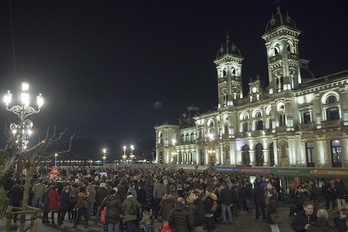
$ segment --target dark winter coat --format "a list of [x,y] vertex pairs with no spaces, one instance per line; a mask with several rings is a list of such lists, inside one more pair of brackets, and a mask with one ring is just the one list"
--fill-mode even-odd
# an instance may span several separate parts
[[76,203],[74,207],[75,208],[81,209],[82,208],[87,208],[86,204],[88,203],[88,198],[89,196],[87,192],[79,192],[78,195]]
[[230,191],[231,197],[231,201],[234,205],[235,204],[239,201],[239,190],[238,186],[234,185],[234,187],[233,185]]
[[212,212],[211,208],[213,204],[214,201],[217,201],[217,197],[215,193],[210,192],[206,192],[206,194],[204,195],[202,199],[204,207],[204,213],[207,214],[212,214],[215,212]]
[[104,209],[102,208],[106,207],[106,211],[105,218],[106,224],[115,224],[119,222],[120,222],[122,213],[122,206],[120,201],[118,197],[116,196],[110,195],[105,198],[101,205],[101,209]]
[[138,202],[142,205],[147,205],[146,194],[146,193],[145,189],[141,188],[139,188],[137,192],[137,198]]
[[100,207],[103,201],[107,195],[108,193],[106,188],[102,187],[100,188],[96,191],[96,203],[98,207]]
[[306,224],[309,224],[314,225],[318,220],[317,216],[313,213],[311,216],[307,216],[303,210],[302,212],[294,216],[293,220],[291,224],[291,228],[296,232],[306,232],[305,228],[304,228]]
[[336,223],[335,228],[340,232],[346,232],[347,228],[347,220],[348,218],[338,219],[340,218],[338,218],[335,223]]
[[231,197],[230,189],[226,187],[224,188],[220,191],[220,203],[224,205],[230,205],[232,204]]
[[272,220],[271,214],[273,214],[277,213],[278,203],[278,195],[276,194],[272,196],[269,199],[269,204],[267,206],[267,211],[266,222],[270,224],[278,224],[276,223]]
[[175,205],[175,206],[171,212],[170,211],[169,219],[168,221],[172,228],[172,232],[189,232],[193,229],[194,223],[193,215],[189,211],[187,206],[179,202],[178,201]]
[[265,202],[265,190],[262,186],[261,188],[261,184],[260,182],[256,182],[255,185],[254,191],[253,193],[253,197],[254,201],[260,204],[264,204]]
[[23,197],[23,191],[21,187],[17,184],[15,184],[9,191],[7,194],[7,196],[10,200],[9,199],[9,204],[13,206],[18,207],[20,206],[21,200]]
[[345,185],[343,181],[341,179],[338,183],[336,180],[335,184],[336,188],[336,198],[339,199],[344,199],[345,197]]
[[328,221],[326,220],[318,220],[315,224],[308,227],[307,232],[339,232],[334,227],[330,226]]
[[204,213],[204,205],[201,199],[202,198],[198,198],[194,203],[193,207],[193,211],[194,225],[195,227],[199,226],[203,226],[205,220]]
[[176,201],[173,195],[167,194],[165,194],[162,198],[159,204],[161,210],[161,214],[162,218],[164,221],[168,221],[169,215],[171,211],[174,207],[174,205]]
[[69,196],[69,192],[67,192],[63,190],[61,193],[60,198],[60,210],[63,211],[67,211],[71,208],[70,207],[71,204]]

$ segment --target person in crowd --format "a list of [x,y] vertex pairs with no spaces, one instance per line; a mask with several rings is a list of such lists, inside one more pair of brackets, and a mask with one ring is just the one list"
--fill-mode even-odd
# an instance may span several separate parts
[[315,180],[311,180],[309,181],[310,187],[310,191],[309,200],[313,202],[317,208],[318,205],[318,203],[319,197],[318,190]]
[[144,232],[153,232],[154,227],[153,229],[152,218],[152,209],[149,207],[145,207],[142,213],[142,217],[141,222],[140,222],[144,229]]
[[[230,190],[227,186],[226,182],[222,183],[220,191],[220,198],[221,210],[222,220],[222,224],[226,224],[227,220],[231,225],[232,221],[231,205],[232,205]],[[227,219],[226,217],[226,212],[228,217]]]
[[99,188],[96,192],[96,201],[97,209],[95,217],[95,225],[97,225],[100,221],[100,217],[101,205],[106,196],[107,196],[108,192],[107,188],[107,184],[103,182],[103,183],[100,184]]
[[103,209],[106,207],[105,221],[107,225],[108,230],[106,231],[111,232],[120,232],[120,227],[121,215],[123,214],[122,210],[122,206],[121,203],[116,195],[116,193],[115,189],[111,189],[108,196],[104,199],[100,207]]
[[75,206],[77,200],[79,189],[77,184],[73,184],[69,192],[70,208],[68,212],[68,216],[69,220],[75,220],[77,217],[77,212],[74,206]]
[[[23,198],[23,191],[21,187],[16,183],[7,193],[7,198],[9,198],[9,205],[13,206],[14,207],[20,207],[21,201]],[[17,221],[17,219],[18,215],[16,214],[14,214],[13,221],[15,224]]]
[[88,212],[89,204],[88,197],[89,197],[85,187],[83,186],[84,187],[80,187],[76,203],[74,207],[77,211],[77,217],[73,226],[73,228],[75,228],[77,227],[82,216],[84,217],[85,223],[85,228],[89,228],[88,219]]
[[170,212],[174,207],[174,205],[176,202],[173,195],[172,195],[169,187],[168,186],[165,194],[162,198],[159,204],[160,209],[158,214],[161,216],[163,221],[168,221],[169,216]]
[[240,194],[239,187],[239,182],[237,180],[233,180],[232,185],[231,183],[230,194],[231,194],[230,198],[232,203],[231,206],[232,209],[231,210],[233,216],[238,217],[239,203],[239,198]]
[[196,190],[192,190],[188,198],[189,199],[188,202],[192,203],[191,211],[193,216],[194,222],[194,228],[193,232],[203,232],[203,228],[205,219],[204,214],[204,205],[200,196],[200,191]]
[[159,179],[157,183],[157,186],[155,186],[153,191],[153,195],[155,202],[155,220],[158,220],[158,215],[160,207],[159,205],[165,193],[165,187],[162,179]]
[[[141,206],[140,204],[132,194],[131,192],[128,192],[127,197],[124,201],[122,205],[125,215],[123,221],[125,222],[127,230],[125,231],[130,232],[138,231],[137,222],[139,210]],[[133,210],[135,207],[136,212],[133,212]]]
[[45,184],[44,184],[42,179],[39,179],[36,184],[32,187],[33,197],[32,206],[38,208],[42,209],[42,206],[44,195],[47,189]]
[[278,210],[278,203],[279,199],[276,190],[275,190],[272,189],[267,191],[267,195],[269,200],[269,204],[267,206],[267,213],[266,222],[270,224],[271,231],[274,232],[280,232],[278,225],[279,221],[276,220],[279,220],[279,216],[280,218],[277,208]]
[[295,215],[291,224],[292,229],[296,232],[306,232],[308,228],[310,225],[314,225],[318,219],[316,215],[314,213],[314,208],[315,206],[313,202],[307,201],[303,203],[303,210],[302,212]]
[[94,208],[96,200],[96,195],[95,182],[93,181],[89,182],[87,182],[86,185],[87,186],[86,189],[88,193],[89,197],[88,199],[89,203],[88,214],[89,218],[93,213],[94,215]]
[[329,216],[327,210],[323,209],[319,209],[317,212],[317,216],[318,220],[313,224],[308,227],[307,232],[338,232],[338,230],[334,228],[334,227],[330,225],[328,220]]
[[48,209],[50,213],[51,211],[51,220],[52,224],[55,224],[55,214],[56,212],[59,216],[59,205],[60,199],[58,191],[58,188],[55,184],[51,189],[48,194]]
[[247,177],[244,181],[244,184],[242,188],[241,189],[241,196],[243,196],[243,210],[248,213],[251,214],[252,206],[252,184],[251,184],[249,179]]
[[348,209],[345,209],[345,208],[338,211],[338,218],[335,219],[335,228],[340,232],[346,232],[348,228],[347,224],[348,222]]
[[44,195],[42,210],[43,212],[42,219],[42,223],[44,224],[49,223],[49,215],[48,217],[49,211],[49,193],[52,187],[53,186],[49,186],[46,191]]
[[212,211],[212,207],[214,203],[215,200],[215,202],[217,201],[217,197],[215,193],[213,193],[213,190],[211,186],[207,186],[205,194],[202,199],[204,205],[204,209],[206,225],[208,231],[211,232],[215,232],[215,227],[214,212]]
[[266,220],[265,207],[265,187],[264,189],[261,185],[261,179],[259,178],[255,180],[254,184],[254,188],[253,197],[255,204],[255,221],[258,221],[261,214],[264,221]]
[[336,200],[336,194],[337,190],[336,189],[335,180],[331,180],[330,179],[329,184],[326,191],[327,191],[327,194],[326,209],[328,209],[329,211],[330,207],[330,203],[332,203],[332,210],[335,210]]
[[184,198],[183,197],[179,197],[176,202],[174,208],[170,213],[168,222],[174,231],[187,232],[193,231],[192,230],[194,226],[194,221],[192,213],[189,211]]
[[146,206],[147,205],[146,192],[144,188],[144,182],[141,181],[138,186],[137,195],[137,199],[139,203],[143,206]]
[[337,176],[335,181],[336,191],[336,196],[337,206],[338,210],[341,210],[345,204],[346,203],[345,198],[345,185],[341,178],[342,177]]
[[58,219],[58,225],[61,226],[62,226],[66,213],[70,208],[70,204],[71,204],[69,196],[70,189],[70,185],[68,184],[66,184],[62,191],[60,195],[60,202],[59,206],[60,216]]

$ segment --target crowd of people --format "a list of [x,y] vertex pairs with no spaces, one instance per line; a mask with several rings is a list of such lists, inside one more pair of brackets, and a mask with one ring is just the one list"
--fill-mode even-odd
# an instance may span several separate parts
[[[279,178],[273,175],[265,176],[258,176],[252,184],[248,175],[243,174],[229,173],[218,173],[207,171],[203,172],[166,169],[160,165],[152,168],[145,168],[139,166],[100,170],[94,167],[62,168],[58,176],[51,178],[47,175],[40,174],[31,184],[31,190],[28,204],[43,210],[42,223],[49,223],[61,226],[65,220],[70,220],[76,228],[84,218],[84,225],[87,229],[91,223],[98,225],[102,222],[106,231],[111,232],[125,231],[130,232],[141,230],[148,232],[154,232],[154,221],[162,223],[161,231],[201,232],[205,229],[209,232],[216,231],[216,223],[226,224],[231,223],[239,213],[255,215],[254,221],[262,220],[270,225],[271,232],[280,232],[278,225],[280,218],[278,207],[281,191]],[[290,209],[293,219],[291,226],[295,232],[310,231],[317,231],[315,227],[328,226],[327,211],[319,208],[322,203],[313,181],[306,183],[296,177],[294,181],[290,186],[292,205]],[[346,232],[346,225],[348,210],[344,207],[345,186],[342,180],[336,178],[333,185],[331,183],[325,191],[335,193],[335,200],[332,208],[338,205],[339,213],[336,222],[336,228],[332,227],[333,231]],[[7,192],[10,204],[19,207],[22,191],[21,187],[10,177],[3,186]]]

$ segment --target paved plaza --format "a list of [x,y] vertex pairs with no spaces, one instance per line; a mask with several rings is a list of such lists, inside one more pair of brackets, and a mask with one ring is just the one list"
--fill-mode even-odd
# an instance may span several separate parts
[[[251,214],[247,214],[239,213],[238,217],[234,217],[232,224],[228,224],[224,225],[217,223],[216,227],[216,231],[219,232],[235,231],[242,232],[266,232],[270,231],[269,225],[262,221],[262,219],[256,222],[254,212]],[[98,231],[98,232],[103,231],[101,225],[94,225],[94,222],[90,222],[90,228],[85,230],[83,221],[77,228],[73,229],[73,223],[68,221],[64,221],[64,224],[60,227],[57,225],[45,224],[41,224],[41,220],[39,226],[39,231],[47,232],[62,231],[73,231],[77,232],[82,231],[87,231],[91,232]],[[292,218],[288,216],[289,210],[289,205],[280,203],[278,209],[281,215],[282,221],[279,226],[281,232],[293,232],[290,225]],[[157,232],[161,225],[159,222],[155,222],[155,232]],[[333,225],[334,213],[331,209],[330,214],[330,220]],[[4,219],[0,224],[4,225]]]

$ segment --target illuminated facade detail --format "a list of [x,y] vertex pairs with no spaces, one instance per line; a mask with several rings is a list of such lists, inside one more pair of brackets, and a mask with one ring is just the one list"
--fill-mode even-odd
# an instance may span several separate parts
[[267,54],[268,72],[268,87],[263,87],[259,77],[249,82],[246,96],[243,95],[242,86],[242,64],[243,58],[240,51],[228,37],[219,50],[215,61],[217,73],[218,98],[217,107],[207,112],[198,113],[199,108],[191,105],[180,118],[178,123],[164,123],[155,127],[156,137],[156,162],[170,165],[172,161],[173,146],[170,141],[176,139],[175,150],[177,157],[177,165],[191,165],[206,166],[219,165],[228,166],[283,167],[348,168],[348,70],[321,77],[316,77],[308,70],[308,61],[299,58],[298,39],[300,32],[291,18],[278,9],[267,24],[265,32],[262,38],[265,42]]

